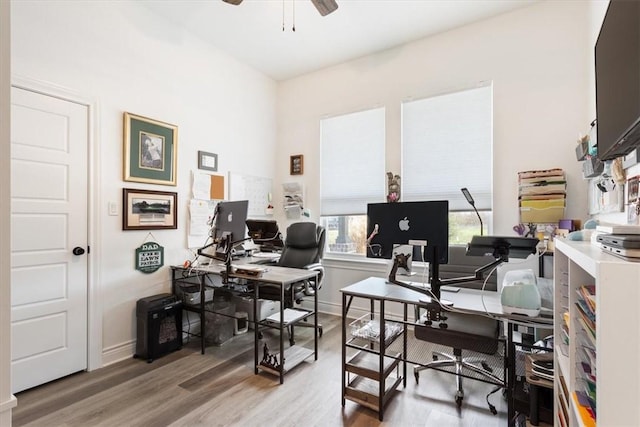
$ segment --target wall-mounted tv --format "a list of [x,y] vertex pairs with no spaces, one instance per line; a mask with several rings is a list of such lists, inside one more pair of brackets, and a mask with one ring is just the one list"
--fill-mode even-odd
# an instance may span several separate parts
[[627,154],[640,145],[640,1],[618,0],[611,0],[606,13],[595,47],[596,108],[597,144],[597,157],[601,160],[610,160]]

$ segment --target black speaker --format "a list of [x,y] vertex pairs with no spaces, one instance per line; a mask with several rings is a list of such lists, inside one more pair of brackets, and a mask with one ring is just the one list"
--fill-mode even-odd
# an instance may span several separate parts
[[149,364],[155,359],[178,349],[182,348],[182,303],[172,294],[159,294],[143,298],[137,301],[136,307],[137,327],[136,358],[146,358]]

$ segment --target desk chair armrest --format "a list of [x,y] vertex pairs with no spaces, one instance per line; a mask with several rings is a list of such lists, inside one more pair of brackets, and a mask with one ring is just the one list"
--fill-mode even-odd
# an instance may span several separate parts
[[[305,266],[304,265],[304,269],[315,271],[319,272],[318,273],[317,279],[313,279],[305,281],[304,294],[308,296],[314,295],[316,290],[321,287],[324,274],[324,268],[321,263],[313,263]],[[311,283],[316,283],[312,286]]]

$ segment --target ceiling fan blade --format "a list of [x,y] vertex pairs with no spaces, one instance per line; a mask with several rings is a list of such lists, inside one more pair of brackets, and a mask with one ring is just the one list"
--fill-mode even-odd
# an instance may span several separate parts
[[234,5],[238,5],[244,0],[223,0],[224,2]]
[[339,7],[335,0],[311,0],[314,5],[322,16],[325,16],[335,11]]

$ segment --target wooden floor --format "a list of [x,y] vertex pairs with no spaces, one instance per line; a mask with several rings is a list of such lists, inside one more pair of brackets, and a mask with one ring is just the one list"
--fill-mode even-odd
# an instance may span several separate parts
[[[506,403],[499,392],[491,396],[491,401],[497,407],[498,415],[491,415],[484,397],[493,387],[482,382],[465,380],[465,399],[459,410],[454,403],[455,381],[451,375],[431,370],[422,371],[418,385],[410,372],[406,388],[400,388],[387,406],[383,422],[379,422],[377,413],[349,401],[343,407],[341,403],[341,346],[340,317],[321,315],[320,319],[325,332],[320,340],[318,360],[303,363],[287,374],[282,386],[276,377],[266,373],[254,374],[253,333],[240,335],[218,347],[208,347],[205,355],[201,355],[198,340],[188,343],[181,349],[149,363],[132,358],[89,373],[84,372],[17,394],[18,405],[13,412],[13,426],[314,426],[507,426]],[[312,329],[296,328],[297,344],[311,345]]]

